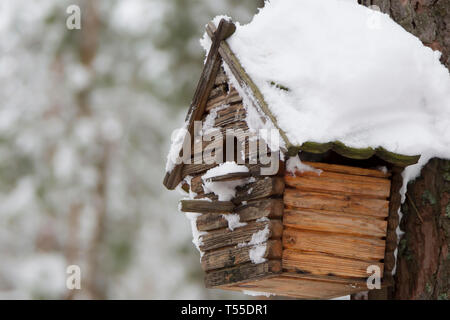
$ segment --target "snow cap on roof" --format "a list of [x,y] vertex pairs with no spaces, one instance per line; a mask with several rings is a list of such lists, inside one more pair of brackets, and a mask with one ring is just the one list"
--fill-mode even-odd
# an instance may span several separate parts
[[439,62],[440,53],[423,45],[418,38],[407,32],[387,15],[349,1],[337,0],[273,0],[266,2],[265,6],[248,25],[237,25],[236,32],[227,41],[247,73],[262,93],[271,113],[276,117],[278,127],[284,131],[291,145],[299,146],[308,141],[323,143],[339,141],[348,146],[358,148],[373,148],[382,147],[392,152],[408,155],[422,154],[422,163],[433,156],[450,158],[450,79],[448,70]]

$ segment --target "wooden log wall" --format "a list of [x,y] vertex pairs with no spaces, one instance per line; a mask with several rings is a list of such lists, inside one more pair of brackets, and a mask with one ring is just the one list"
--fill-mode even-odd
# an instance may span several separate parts
[[367,267],[371,265],[379,266],[383,273],[383,261],[385,254],[385,241],[389,208],[390,183],[389,174],[374,170],[319,163],[305,163],[313,167],[323,170],[320,174],[311,171],[297,172],[294,177],[290,172],[285,174],[286,189],[284,195],[285,210],[283,220],[284,229],[283,236],[283,248],[282,266],[285,271],[320,276],[336,276],[345,278],[362,279],[368,277]]
[[[230,201],[219,201],[217,195],[204,192],[204,182],[202,177],[206,171],[218,165],[216,164],[195,163],[183,165],[182,177],[191,176],[186,181],[183,187],[195,195],[195,199],[181,201],[180,211],[200,213],[196,221],[197,230],[202,232],[200,248],[202,252],[201,265],[206,274],[205,281],[207,287],[213,287],[269,277],[281,272],[281,264],[282,246],[281,237],[283,232],[282,217],[284,206],[282,199],[284,188],[284,163],[280,162],[280,170],[275,176],[261,176],[260,172],[262,165],[258,164],[250,164],[248,160],[253,156],[250,152],[247,140],[244,151],[248,172],[229,173],[221,176],[212,177],[208,181],[220,183],[228,181],[246,179],[247,184],[236,188],[236,196]],[[211,120],[211,116],[215,116],[214,127],[221,131],[224,137],[227,129],[242,129],[245,133],[248,129],[245,119],[246,113],[242,103],[242,99],[234,88],[227,83],[227,78],[222,68],[218,74],[207,102],[203,119]],[[252,249],[257,245],[264,249],[261,257],[265,261],[260,263],[253,263],[250,258]],[[230,230],[225,214],[238,214],[241,226]],[[203,142],[201,146],[202,151],[211,147],[226,148],[223,141],[214,141],[208,142]],[[259,232],[267,233],[267,239],[264,243],[256,244],[252,243],[253,235]],[[193,153],[193,160],[202,155]]]

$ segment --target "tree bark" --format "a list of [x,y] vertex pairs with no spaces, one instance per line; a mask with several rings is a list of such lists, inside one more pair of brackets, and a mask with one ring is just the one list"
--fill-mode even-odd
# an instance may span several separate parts
[[400,225],[401,229],[405,231],[399,243],[397,265],[397,273],[395,279],[395,287],[392,298],[399,299],[448,299],[450,295],[450,257],[448,250],[450,243],[450,160],[432,159],[423,169],[420,177],[408,185],[406,199],[401,208],[404,215]]
[[[450,160],[433,159],[422,169],[421,176],[408,185],[406,199],[401,208],[403,215],[400,225],[401,230],[405,232],[399,242],[397,262],[397,271],[395,277],[395,284],[386,297],[397,299],[450,299],[450,256],[448,252],[450,241]],[[446,0],[362,0],[358,3],[368,6],[375,5],[379,7],[381,11],[388,14],[407,31],[415,35],[426,45],[442,52],[441,61],[446,67],[450,68],[450,1]]]
[[405,30],[417,36],[425,45],[430,47],[434,50],[438,50],[442,52],[441,61],[448,69],[450,66],[450,2],[447,0],[359,0],[358,3],[368,6],[377,6],[381,11],[390,15],[392,19],[402,26]]

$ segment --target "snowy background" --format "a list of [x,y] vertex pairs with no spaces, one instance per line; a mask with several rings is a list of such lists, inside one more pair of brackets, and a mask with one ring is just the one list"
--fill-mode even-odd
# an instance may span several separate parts
[[[241,295],[204,289],[198,253],[193,245],[189,222],[177,209],[178,194],[164,189],[162,185],[165,161],[171,132],[182,123],[200,73],[204,55],[198,41],[203,33],[205,24],[217,14],[229,14],[242,23],[248,23],[262,1],[216,0],[129,0],[125,1],[3,0],[0,4],[0,133],[0,292],[1,299],[117,298],[164,299],[245,297]],[[66,290],[66,267],[73,264],[81,266],[82,290]],[[74,3],[81,7],[82,30],[66,29],[66,7]]]

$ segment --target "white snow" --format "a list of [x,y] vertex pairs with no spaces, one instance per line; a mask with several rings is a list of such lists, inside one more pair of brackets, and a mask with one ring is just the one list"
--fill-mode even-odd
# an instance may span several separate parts
[[202,239],[201,237],[206,234],[208,233],[204,231],[199,231],[197,228],[197,224],[196,224],[198,216],[202,215],[199,213],[186,212],[185,214],[186,216],[189,220],[191,224],[193,239],[192,241],[193,243],[200,253],[201,256],[203,256],[203,252],[199,249],[202,244]]
[[171,138],[171,144],[167,158],[166,166],[165,168],[166,172],[170,173],[173,169],[179,160],[179,156],[180,152],[182,149],[184,141],[184,139],[187,133],[187,121],[182,127],[173,131]]
[[236,191],[236,187],[244,185],[250,182],[249,178],[227,181],[220,181],[214,182],[208,181],[208,179],[214,177],[236,172],[248,172],[247,166],[235,164],[237,163],[230,161],[221,164],[218,166],[208,170],[202,177],[203,182],[204,182],[203,186],[205,193],[211,192],[217,195],[219,201],[228,201],[234,198]]
[[377,167],[377,169],[378,170],[384,173],[385,174],[389,173],[388,172],[388,170],[386,166],[381,166]]
[[[352,147],[382,147],[393,152],[409,155],[422,154],[419,164],[407,168],[404,176],[406,181],[412,179],[420,172],[420,168],[432,157],[450,158],[450,79],[448,71],[439,61],[440,53],[424,46],[419,39],[407,32],[387,15],[370,9],[351,1],[325,0],[274,0],[267,3],[248,25],[237,25],[236,33],[227,40],[231,48],[262,93],[278,123],[293,144],[300,145],[306,141],[325,142],[338,140]],[[246,88],[237,87],[239,93],[246,93]],[[253,99],[248,91],[246,99]]]
[[351,296],[349,295],[345,295],[347,296],[343,296],[330,299],[331,300],[351,300]]
[[265,262],[266,260],[264,257],[267,247],[267,244],[265,243],[261,244],[258,244],[252,247],[249,251],[249,257],[252,263],[255,264],[259,264]]
[[245,222],[240,222],[240,216],[237,214],[223,214],[222,217],[227,220],[228,224],[228,228],[232,231],[237,228],[247,225],[247,223]]
[[213,177],[225,175],[230,173],[247,172],[250,170],[244,165],[238,165],[236,162],[232,161],[228,161],[224,163],[223,163],[216,167],[210,169],[201,177],[204,181],[208,179]]
[[203,187],[206,193],[210,193],[211,192],[218,196],[218,201],[229,201],[235,197],[236,191],[236,187],[244,185],[247,183],[248,179],[237,179],[239,180],[225,181],[215,182],[211,182],[205,181]]
[[286,165],[286,171],[292,174],[293,175],[295,175],[295,172],[298,171],[302,173],[306,171],[316,172],[319,177],[322,172],[322,170],[314,168],[314,167],[302,163],[298,155],[297,156],[291,157],[287,160]]
[[242,293],[251,296],[263,296],[267,297],[274,296],[276,295],[274,293],[262,292],[253,291],[247,290],[242,290]]
[[248,242],[239,243],[238,246],[238,247],[242,247],[254,245],[258,245],[264,243],[269,237],[270,232],[269,227],[269,225],[267,224],[264,229],[260,230],[253,234],[251,240]]

